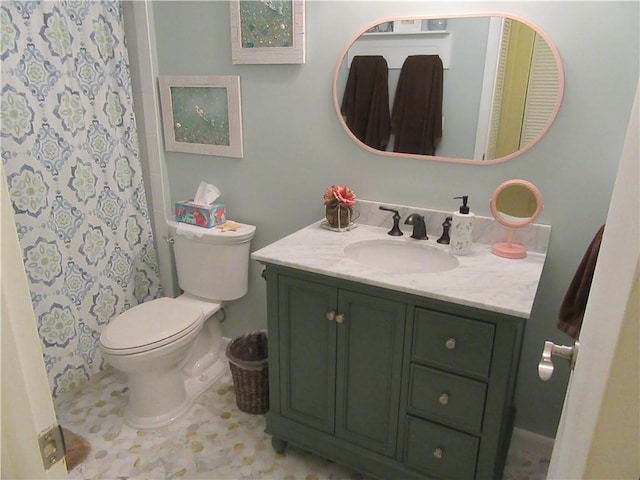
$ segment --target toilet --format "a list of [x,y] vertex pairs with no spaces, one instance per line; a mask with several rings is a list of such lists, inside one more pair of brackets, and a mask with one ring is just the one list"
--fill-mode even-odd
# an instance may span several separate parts
[[173,244],[179,286],[185,292],[177,298],[164,297],[137,305],[113,318],[101,333],[99,347],[106,362],[114,368],[127,374],[129,398],[124,411],[125,422],[138,429],[154,429],[168,424],[188,411],[194,400],[226,372],[227,366],[222,356],[222,337],[219,322],[211,316],[222,308],[223,303],[237,299],[245,295],[248,289],[248,270],[250,242],[255,233],[256,226],[242,224],[234,231],[200,227],[168,221]]

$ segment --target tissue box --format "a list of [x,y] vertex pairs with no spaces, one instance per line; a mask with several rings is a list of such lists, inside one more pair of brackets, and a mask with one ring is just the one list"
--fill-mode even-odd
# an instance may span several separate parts
[[218,225],[226,223],[225,210],[224,204],[207,205],[202,205],[196,204],[191,201],[180,201],[176,203],[176,220],[179,222],[195,225],[207,228],[211,228]]

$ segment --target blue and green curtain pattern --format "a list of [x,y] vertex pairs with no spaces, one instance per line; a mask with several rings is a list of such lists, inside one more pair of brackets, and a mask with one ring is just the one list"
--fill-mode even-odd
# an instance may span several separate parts
[[144,188],[133,107],[130,71],[120,2],[112,1],[16,1],[0,3],[2,76],[0,119],[2,163],[12,203],[46,367],[54,396],[83,382],[104,367],[98,343],[101,330],[113,316],[137,304],[161,296],[158,264]]

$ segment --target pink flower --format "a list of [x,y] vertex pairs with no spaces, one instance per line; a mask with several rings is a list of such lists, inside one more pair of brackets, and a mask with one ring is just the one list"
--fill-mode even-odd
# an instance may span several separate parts
[[355,193],[349,188],[345,186],[343,187],[337,185],[333,185],[332,187],[326,189],[323,196],[325,205],[342,204],[349,207],[354,205],[356,197]]

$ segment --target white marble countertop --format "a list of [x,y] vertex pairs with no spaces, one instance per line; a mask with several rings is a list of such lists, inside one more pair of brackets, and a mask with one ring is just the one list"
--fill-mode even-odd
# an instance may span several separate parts
[[354,242],[375,239],[392,240],[402,242],[417,242],[447,251],[449,246],[437,244],[435,235],[429,235],[429,240],[414,240],[407,234],[401,237],[392,237],[386,234],[389,228],[362,224],[347,232],[334,232],[321,227],[322,222],[318,221],[271,244],[252,253],[251,258],[262,263],[278,265],[440,300],[529,319],[545,259],[545,254],[528,252],[526,258],[514,260],[502,258],[491,254],[491,244],[474,243],[472,254],[456,257],[460,263],[457,268],[443,272],[433,273],[390,273],[383,270],[365,266],[345,255],[344,248]]

